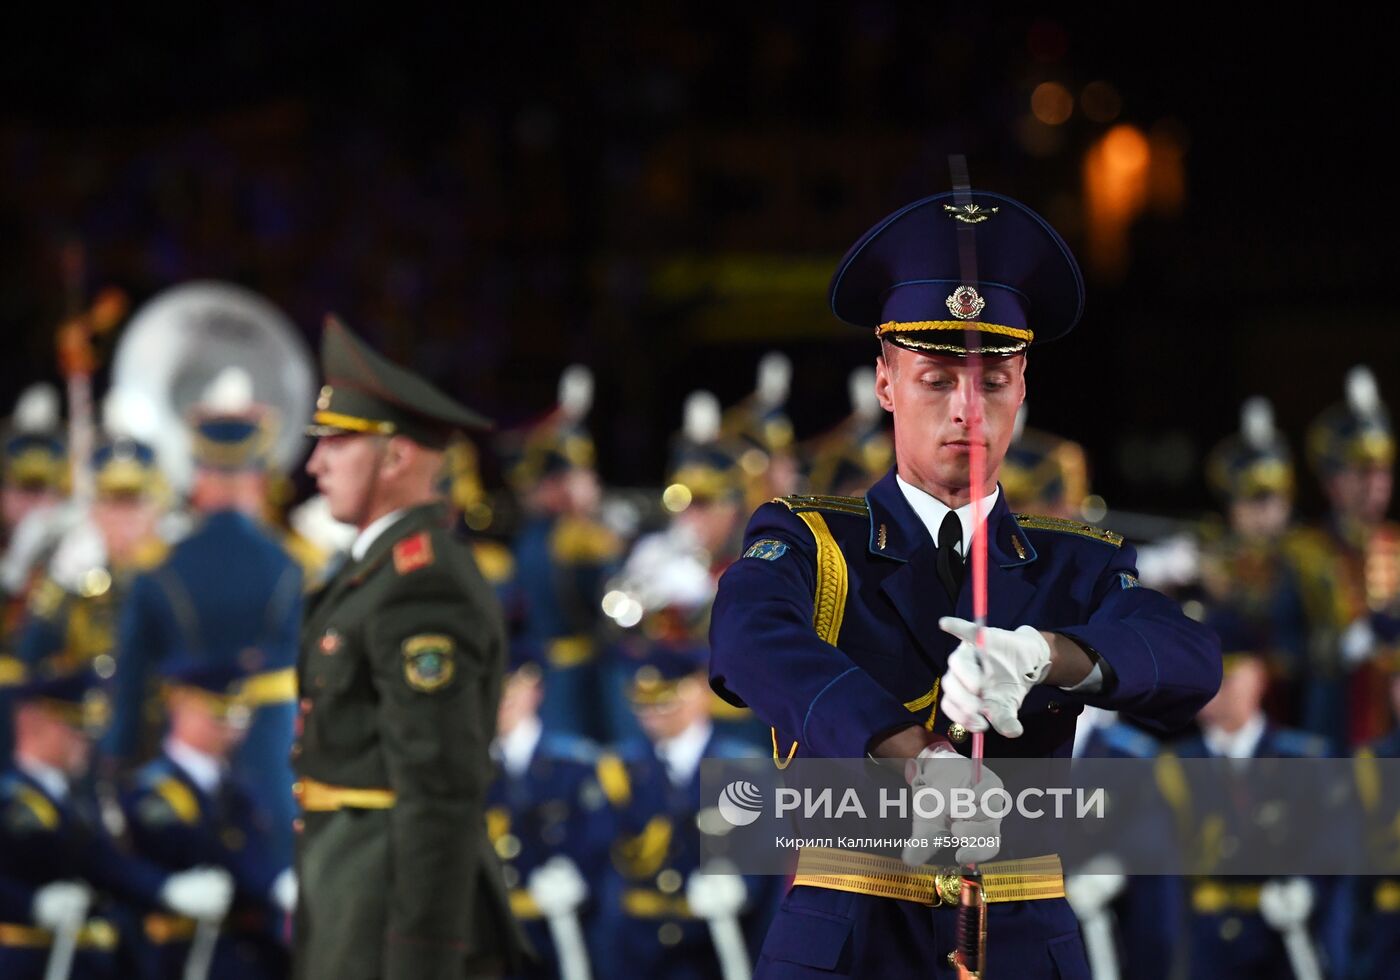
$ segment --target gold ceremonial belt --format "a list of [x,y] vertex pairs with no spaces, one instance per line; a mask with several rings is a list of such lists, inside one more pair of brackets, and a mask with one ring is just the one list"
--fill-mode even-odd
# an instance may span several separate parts
[[543,917],[543,914],[534,900],[527,890],[520,888],[514,888],[509,893],[509,902],[512,915],[517,919],[524,920],[537,920]]
[[197,920],[183,916],[161,913],[152,913],[144,917],[143,929],[148,940],[155,945],[162,945],[174,942],[192,941],[197,928]]
[[1230,883],[1208,879],[1194,883],[1191,894],[1191,905],[1193,912],[1200,914],[1212,914],[1228,912],[1250,912],[1258,910],[1262,885],[1256,882]]
[[304,812],[326,812],[344,809],[387,809],[394,806],[396,797],[392,789],[341,787],[322,783],[311,779],[303,778],[293,783],[293,793]]
[[251,709],[269,705],[294,702],[298,695],[298,688],[295,667],[286,667],[249,676],[243,683],[240,691],[242,699]]
[[1376,883],[1374,891],[1374,903],[1376,911],[1390,913],[1400,912],[1400,879],[1381,879]]
[[[47,948],[53,944],[54,933],[49,930],[22,924],[0,923],[0,947]],[[77,941],[78,948],[105,951],[116,950],[120,938],[114,925],[105,919],[91,919],[79,931]]]
[[629,888],[622,893],[621,902],[624,913],[633,918],[683,918],[688,919],[693,917],[686,899],[683,895],[669,894],[656,890],[641,888]]
[[[800,851],[794,884],[863,894],[930,905],[958,905],[961,887],[961,871],[956,867],[910,867],[897,858],[862,852],[823,848],[804,848]],[[985,902],[992,903],[1059,898],[1065,895],[1061,862],[1057,854],[984,863],[979,865]]]

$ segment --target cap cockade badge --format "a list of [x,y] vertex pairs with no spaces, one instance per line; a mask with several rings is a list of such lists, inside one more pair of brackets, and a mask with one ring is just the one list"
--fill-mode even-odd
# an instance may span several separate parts
[[945,301],[950,313],[958,319],[969,320],[978,316],[985,306],[985,299],[980,296],[974,287],[963,285],[954,291]]
[[968,224],[978,224],[984,222],[999,211],[999,207],[990,207],[986,208],[974,203],[970,203],[962,205],[943,205],[944,213],[953,219]]

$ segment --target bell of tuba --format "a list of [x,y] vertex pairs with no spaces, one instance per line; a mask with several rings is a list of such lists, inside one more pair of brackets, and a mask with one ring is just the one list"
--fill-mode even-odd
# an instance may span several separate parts
[[188,492],[193,474],[188,416],[212,381],[227,367],[241,367],[252,379],[254,401],[272,409],[276,428],[271,456],[275,468],[284,475],[299,462],[305,451],[304,428],[312,413],[316,390],[316,371],[310,349],[292,321],[269,300],[243,287],[218,281],[195,281],[169,288],[147,301],[130,319],[115,347],[111,378],[112,387],[140,398],[149,408],[134,435],[155,447],[163,471],[177,494]]

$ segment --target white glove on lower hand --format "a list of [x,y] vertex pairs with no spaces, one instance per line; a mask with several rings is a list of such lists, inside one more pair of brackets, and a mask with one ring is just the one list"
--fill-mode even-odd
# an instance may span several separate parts
[[[902,861],[911,866],[923,865],[939,846],[935,838],[940,836],[994,838],[999,836],[1001,819],[983,815],[980,819],[952,818],[949,813],[952,803],[952,791],[960,789],[973,789],[979,799],[986,790],[1003,788],[1002,780],[983,762],[979,782],[973,783],[974,764],[942,741],[926,747],[909,764],[910,801],[914,813],[910,837],[927,840],[927,847],[905,846]],[[955,859],[960,865],[988,860],[998,852],[1000,846],[964,846],[955,851]],[[936,816],[920,815],[920,805],[915,798],[921,788],[937,791],[923,796],[922,808],[926,811],[938,809]],[[945,803],[939,809],[936,801],[941,798]]]
[[1110,855],[1100,855],[1087,862],[1081,872],[1067,877],[1065,883],[1065,896],[1077,916],[1082,922],[1098,914],[1122,892],[1126,884],[1122,862]]
[[1280,932],[1285,932],[1306,922],[1313,906],[1313,887],[1306,878],[1294,877],[1286,879],[1272,879],[1264,883],[1260,890],[1259,905],[1260,913],[1268,925]]
[[569,913],[580,906],[589,894],[587,884],[576,865],[568,858],[561,855],[551,859],[530,873],[527,882],[527,891],[545,917]]
[[32,914],[34,921],[39,927],[53,931],[81,926],[85,921],[94,894],[86,883],[75,881],[60,881],[48,884],[37,890],[33,899]]
[[692,873],[686,882],[686,900],[692,914],[707,921],[738,916],[743,907],[748,894],[743,878],[737,873],[726,872],[711,868]]
[[988,722],[1004,737],[1015,738],[1024,732],[1017,715],[1026,694],[1049,674],[1051,653],[1048,642],[1035,627],[1022,626],[1013,631],[992,627],[983,628],[984,643],[980,655],[975,645],[978,630],[974,623],[954,617],[941,617],[939,627],[962,641],[949,657],[947,671],[940,682],[940,705],[946,716],[971,732],[985,731]]
[[292,913],[296,907],[298,892],[297,878],[293,869],[287,868],[280,873],[274,881],[270,890],[270,898],[273,904],[286,914]]
[[205,921],[219,921],[225,916],[232,901],[234,888],[231,876],[223,869],[211,867],[201,867],[171,875],[162,887],[159,894],[160,901],[177,914]]
[[1353,621],[1342,634],[1339,643],[1344,662],[1351,667],[1369,660],[1377,649],[1377,638],[1368,619],[1364,617]]

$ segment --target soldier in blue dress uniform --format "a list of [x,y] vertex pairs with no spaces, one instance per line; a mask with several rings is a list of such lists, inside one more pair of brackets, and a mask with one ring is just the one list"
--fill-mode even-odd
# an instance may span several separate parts
[[[792,497],[766,504],[751,518],[742,555],[721,580],[711,631],[711,684],[725,699],[750,706],[771,727],[777,763],[798,757],[915,759],[918,773],[926,759],[970,750],[969,731],[986,729],[986,757],[1067,757],[1083,704],[1121,710],[1156,733],[1180,728],[1215,693],[1221,672],[1215,636],[1136,580],[1133,551],[1116,534],[1073,521],[1013,515],[995,481],[1025,392],[1026,348],[1065,335],[1080,318],[1083,282],[1069,248],[1042,218],[1011,198],[974,190],[964,199],[943,193],[902,208],[864,235],[839,265],[830,292],[837,317],[876,333],[881,343],[876,385],[882,406],[893,414],[897,465],[862,498]],[[850,889],[835,890],[802,866],[767,935],[757,976],[952,977],[957,894],[939,888],[934,868],[909,868],[897,857],[872,857],[887,873],[852,876]],[[1057,871],[1024,881],[983,864],[988,916],[988,975],[1087,977],[1082,944]],[[971,538],[974,493],[987,511],[989,615],[981,664],[969,646],[972,588],[963,569]],[[971,487],[969,431],[975,418],[986,440],[986,485]],[[961,270],[959,235],[970,236],[977,278]],[[974,397],[969,348],[981,354],[982,397]]]
[[[1251,799],[1230,780],[1233,769],[1222,766],[1208,785],[1192,779],[1182,796],[1191,794],[1199,836],[1187,842],[1195,875],[1186,882],[1189,923],[1189,967],[1192,978],[1290,977],[1295,974],[1281,929],[1269,921],[1267,891],[1284,880],[1217,873],[1221,859],[1233,850],[1231,837],[1260,837],[1284,842],[1290,833],[1288,813],[1302,798]],[[1224,679],[1219,693],[1199,713],[1200,732],[1170,745],[1175,758],[1232,760],[1231,766],[1266,766],[1263,760],[1329,758],[1333,747],[1319,735],[1273,725],[1261,709],[1268,681],[1264,651],[1268,636],[1236,609],[1216,608],[1207,616],[1206,623],[1219,634],[1224,650]],[[1345,976],[1346,937],[1350,916],[1346,884],[1333,878],[1296,879],[1309,898],[1310,910],[1297,912],[1317,957],[1330,967],[1328,975]],[[1317,787],[1299,788],[1302,793],[1317,793]]]
[[[1354,974],[1360,980],[1400,980],[1400,822],[1395,819],[1400,810],[1400,781],[1384,778],[1388,768],[1376,761],[1400,759],[1400,723],[1388,733],[1358,750],[1355,759],[1357,791],[1366,820],[1366,831],[1370,836],[1370,853],[1384,855],[1384,861],[1375,876],[1360,879],[1357,883],[1358,925]],[[1400,719],[1400,658],[1390,661],[1389,690],[1393,718]]]
[[622,556],[622,541],[599,518],[600,491],[593,440],[584,425],[586,407],[573,405],[564,390],[563,405],[528,430],[511,475],[529,512],[514,544],[516,584],[524,609],[524,637],[543,652],[548,695],[543,709],[545,721],[556,731],[596,738],[604,734],[598,703],[599,687],[597,645],[603,584]]
[[119,624],[113,727],[105,747],[116,760],[135,764],[154,741],[148,708],[160,664],[175,655],[208,664],[235,665],[247,674],[243,691],[253,713],[246,738],[233,757],[234,772],[274,823],[271,844],[276,861],[291,862],[295,808],[289,757],[296,714],[295,664],[302,604],[302,573],[300,567],[261,525],[263,474],[270,437],[266,420],[255,414],[204,414],[194,419],[196,472],[192,501],[202,520],[197,529],[175,547],[164,564],[134,581]]
[[1210,603],[1227,607],[1244,618],[1266,642],[1271,682],[1265,705],[1271,717],[1281,724],[1296,724],[1301,716],[1302,678],[1306,666],[1307,624],[1297,577],[1285,554],[1297,531],[1291,527],[1295,485],[1294,463],[1286,441],[1274,426],[1272,407],[1266,399],[1253,396],[1242,405],[1240,431],[1217,444],[1207,461],[1207,479],[1226,510],[1226,524],[1206,524],[1201,533],[1200,569],[1202,586]]
[[[22,908],[27,895],[33,910],[29,919],[0,923],[0,975],[17,980],[42,977],[54,942],[54,929],[65,924],[79,927],[72,976],[79,979],[132,976],[129,944],[119,945],[118,923],[126,909],[164,910],[197,919],[219,920],[226,910],[233,889],[225,871],[202,867],[174,873],[121,851],[98,820],[95,801],[87,798],[76,781],[87,768],[92,739],[108,714],[98,677],[90,669],[49,674],[41,665],[17,690],[15,765],[0,775],[0,877],[8,894],[7,915]],[[99,895],[89,910],[70,900],[66,914],[54,915],[54,883],[83,884],[87,896]]]
[[1308,429],[1308,457],[1328,498],[1329,514],[1318,526],[1299,529],[1290,535],[1285,548],[1298,581],[1308,624],[1308,654],[1303,682],[1302,727],[1348,747],[1361,745],[1385,733],[1389,722],[1382,662],[1395,652],[1400,635],[1396,618],[1400,613],[1400,525],[1385,518],[1392,499],[1396,444],[1390,416],[1369,370],[1359,365],[1347,377],[1345,400],[1328,408]]
[[[170,727],[160,753],[134,774],[122,801],[132,843],[137,853],[156,865],[173,872],[206,865],[226,869],[235,885],[234,901],[213,953],[208,976],[217,980],[231,980],[285,977],[291,966],[284,933],[295,898],[294,877],[288,866],[271,858],[270,821],[249,792],[229,770],[229,759],[246,732],[250,711],[240,695],[245,674],[237,665],[175,660],[161,665]],[[152,912],[142,920],[142,973],[148,980],[177,980],[183,975],[196,925],[192,919]]]
[[[1112,871],[1077,892],[1074,883],[1067,883],[1068,895],[1082,924],[1101,901],[1115,927],[1114,948],[1106,953],[1114,957],[1121,975],[1139,980],[1167,980],[1178,966],[1177,945],[1184,927],[1182,880],[1174,875],[1128,875]],[[1090,729],[1082,737],[1076,732],[1076,758],[1154,760],[1162,749],[1158,740],[1109,712],[1085,709],[1099,716],[1095,725],[1082,715],[1078,727]],[[1127,831],[1127,839],[1120,839],[1121,823],[1116,823],[1104,843],[1104,854],[1116,859],[1134,851],[1145,838],[1164,842],[1156,847],[1164,851],[1174,829],[1166,819],[1147,827],[1137,820]],[[1165,815],[1156,786],[1149,782],[1139,788],[1140,797],[1126,802],[1125,806],[1139,807],[1155,821]],[[1090,822],[1079,831],[1087,835],[1095,830]]]
[[[514,916],[521,922],[540,960],[524,976],[545,977],[561,975],[559,957],[544,914],[531,889],[532,875],[549,862],[556,870],[562,861],[584,880],[589,891],[596,890],[606,868],[611,840],[611,815],[596,773],[600,750],[594,743],[578,736],[550,731],[538,712],[545,693],[538,654],[519,643],[512,648],[509,669],[504,681],[493,753],[498,773],[487,794],[486,824],[489,837],[500,858]],[[572,911],[583,933],[592,930],[598,905],[595,893]]]
[[[706,648],[655,644],[635,667],[630,695],[645,737],[625,741],[598,762],[599,781],[615,812],[617,834],[612,849],[613,870],[607,879],[599,944],[604,976],[630,975],[679,980],[720,977],[720,960],[708,924],[690,908],[701,856],[696,824],[717,815],[700,800],[700,765],[703,759],[753,758],[752,746],[716,734],[709,714],[710,694],[705,682]],[[735,909],[751,963],[772,912],[774,878],[748,878],[741,907]]]
[[1081,519],[1089,488],[1087,460],[1082,446],[1071,440],[1043,431],[1024,427],[1025,405],[1018,415],[1017,432],[1007,451],[1000,477],[1010,507],[1017,511],[1067,519]]

